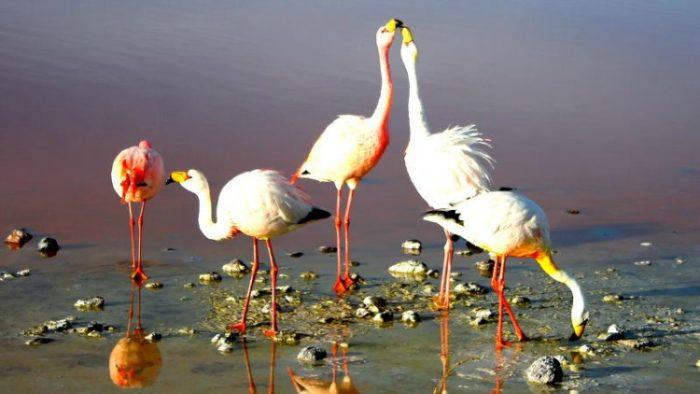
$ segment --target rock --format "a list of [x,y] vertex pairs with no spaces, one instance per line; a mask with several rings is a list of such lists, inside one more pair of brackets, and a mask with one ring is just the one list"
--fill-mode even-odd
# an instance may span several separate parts
[[149,282],[144,285],[147,289],[152,290],[158,290],[163,288],[164,286],[162,283],[158,282]]
[[100,296],[95,296],[95,297],[84,299],[80,299],[75,302],[74,307],[81,311],[100,311],[104,309],[105,300]]
[[186,283],[182,286],[185,288],[192,288],[196,287],[196,284],[192,282],[188,282],[190,283]]
[[428,285],[423,286],[421,290],[423,294],[428,295],[430,295],[434,293],[436,289],[436,287],[435,286],[431,284],[426,284]]
[[387,304],[385,299],[381,297],[377,296],[368,296],[363,299],[363,303],[366,307],[370,308],[368,307],[384,308]]
[[482,318],[487,320],[489,319],[493,316],[493,312],[489,309],[477,309],[473,311],[476,318]]
[[337,247],[333,246],[320,246],[318,249],[320,253],[329,254],[333,253],[337,253]]
[[479,326],[483,325],[488,324],[489,320],[482,317],[477,316],[469,320],[470,325],[475,326]]
[[16,275],[18,277],[25,277],[30,275],[31,274],[31,270],[29,269],[25,269],[17,272]]
[[580,214],[580,210],[576,209],[567,209],[566,212],[572,215],[576,215]]
[[491,278],[493,274],[493,270],[495,265],[495,261],[488,259],[490,260],[484,260],[476,262],[475,265],[476,269],[478,270],[480,275],[483,277]]
[[361,307],[356,309],[355,314],[358,318],[366,318],[372,315],[372,314],[367,308]]
[[531,301],[529,298],[522,296],[513,296],[509,301],[510,305],[514,305],[520,307],[528,307],[531,305]]
[[24,229],[13,229],[10,234],[6,237],[5,242],[11,250],[15,250],[20,248],[27,242],[32,239],[32,235]]
[[101,333],[105,327],[101,323],[95,322],[90,322],[85,326],[77,328],[76,331],[79,335],[96,338],[102,337]]
[[455,286],[452,291],[456,294],[469,295],[481,295],[485,294],[489,292],[489,289],[474,282],[469,282],[467,283],[460,283]]
[[407,324],[411,325],[416,324],[421,321],[421,319],[420,315],[416,312],[412,310],[408,310],[408,311],[403,312],[401,316],[401,321]]
[[545,384],[551,384],[561,382],[563,379],[563,371],[560,363],[556,358],[549,356],[543,356],[533,362],[526,371],[526,379],[530,382]]
[[4,271],[3,271],[0,276],[0,280],[3,281],[8,281],[16,278],[14,274]]
[[299,258],[303,256],[305,254],[302,252],[288,252],[287,255],[288,256],[291,258]]
[[181,335],[192,336],[196,334],[196,330],[193,328],[187,327],[183,327],[179,329],[178,328],[177,333]]
[[388,269],[390,274],[395,277],[414,277],[421,278],[427,276],[428,268],[425,263],[415,260],[408,260],[400,262],[393,265]]
[[206,284],[219,282],[223,279],[222,278],[220,274],[216,272],[208,272],[210,273],[200,274],[199,277],[199,281]]
[[44,237],[39,241],[37,249],[40,254],[45,257],[52,257],[56,255],[60,247],[55,239],[48,237]]
[[[270,303],[266,304],[261,308],[261,313],[266,314],[267,314],[271,313],[272,309],[272,304]],[[280,310],[279,304],[275,303],[276,310],[278,313]]]
[[684,263],[684,259],[681,257],[677,257],[675,260],[676,263],[678,264],[682,264]]
[[404,254],[415,255],[420,255],[422,249],[422,245],[420,241],[419,240],[411,239],[412,240],[407,240],[402,243],[401,247]]
[[238,332],[233,331],[229,331],[221,334],[216,334],[211,340],[212,345],[216,346],[217,350],[221,353],[229,353],[234,350],[234,346],[240,336]]
[[613,324],[608,327],[607,332],[599,334],[598,338],[605,341],[617,341],[625,338],[624,334],[620,328],[615,324]]
[[308,271],[300,274],[300,278],[306,280],[314,280],[318,278],[318,274],[312,271]]
[[154,331],[145,336],[144,339],[150,342],[158,342],[162,339],[162,335],[160,332],[156,332]]
[[308,346],[300,350],[297,356],[298,362],[305,365],[312,365],[319,364],[327,357],[327,353],[325,349],[315,346]]
[[36,337],[29,340],[25,341],[25,344],[29,346],[38,346],[44,344],[50,343],[54,341],[54,339],[46,337]]
[[463,276],[464,275],[460,272],[451,272],[450,277],[453,278],[459,278]]
[[700,359],[698,359],[698,360],[695,365],[696,365],[696,367],[700,368]]
[[640,243],[640,246],[644,247],[648,247],[652,246],[652,243],[647,241],[645,241]]
[[68,331],[71,327],[72,329],[72,323],[66,319],[62,319],[60,320],[52,321],[48,321],[44,323],[44,324],[49,331],[59,332],[63,332]]
[[632,349],[637,350],[644,350],[653,347],[657,346],[657,344],[651,340],[647,338],[641,338],[637,339],[624,339],[617,341],[617,343]]
[[255,289],[251,291],[250,296],[252,298],[259,298],[261,297],[270,295],[271,293],[270,289]]
[[227,263],[222,266],[222,270],[229,276],[238,277],[242,276],[250,271],[250,269],[244,262],[239,259],[235,259]]
[[651,266],[651,264],[652,264],[650,260],[638,260],[640,261],[635,261],[634,264],[636,266]]
[[623,296],[622,296],[618,294],[606,294],[602,299],[603,302],[610,303],[615,303],[620,302],[624,299]]
[[440,272],[437,270],[433,269],[429,269],[427,272],[427,276],[434,279],[438,279],[440,276]]
[[394,313],[389,310],[385,310],[378,313],[377,313],[373,316],[372,320],[379,323],[386,323],[392,321],[393,321],[393,314]]

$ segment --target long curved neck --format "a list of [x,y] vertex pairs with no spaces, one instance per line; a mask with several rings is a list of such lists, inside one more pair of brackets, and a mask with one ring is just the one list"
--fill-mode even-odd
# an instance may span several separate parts
[[419,88],[417,79],[416,64],[416,60],[404,60],[404,65],[406,69],[409,87],[408,109],[410,133],[410,140],[414,140],[429,135],[429,130],[423,106],[419,96]]
[[382,47],[378,46],[379,59],[381,76],[381,85],[380,96],[374,112],[370,118],[371,123],[384,132],[388,132],[388,125],[390,116],[390,112],[393,96],[393,84],[389,62],[389,47]]
[[536,259],[542,269],[553,279],[566,285],[570,290],[573,297],[573,301],[571,311],[572,320],[582,316],[586,307],[583,293],[579,285],[575,279],[567,274],[566,272],[558,268],[549,255],[545,255]]
[[231,227],[226,223],[218,222],[214,222],[212,218],[212,205],[210,191],[208,183],[205,179],[202,189],[192,192],[198,197],[199,205],[198,223],[201,231],[206,238],[213,240],[222,240],[230,238],[232,233]]

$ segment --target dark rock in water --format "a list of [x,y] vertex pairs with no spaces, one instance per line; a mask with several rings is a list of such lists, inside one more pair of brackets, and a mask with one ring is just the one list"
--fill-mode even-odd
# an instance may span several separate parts
[[543,356],[531,364],[526,371],[526,377],[529,382],[532,382],[544,384],[551,384],[561,382],[563,379],[563,371],[560,362],[556,358],[549,356]]
[[415,255],[419,255],[421,254],[422,246],[421,241],[413,239],[409,240],[407,240],[402,243],[401,247],[404,254]]
[[298,258],[302,257],[304,253],[302,252],[290,252],[286,255],[292,258]]
[[301,350],[297,356],[297,359],[299,363],[307,365],[312,365],[321,363],[327,356],[327,353],[325,349],[315,346],[307,346]]
[[373,321],[381,323],[385,323],[393,321],[394,316],[392,311],[388,310],[383,310],[382,312],[376,313],[372,319]]
[[531,301],[529,298],[522,296],[513,296],[509,301],[510,305],[514,305],[520,307],[528,307],[531,305]]
[[300,278],[304,279],[305,280],[314,280],[318,278],[318,274],[312,271],[308,271],[300,274]]
[[84,299],[80,299],[75,302],[74,307],[79,310],[84,311],[100,311],[104,309],[105,300],[100,296],[95,296],[95,297]]
[[364,307],[361,307],[356,310],[355,315],[356,316],[359,318],[366,318],[372,315],[372,314],[368,309]]
[[228,275],[236,277],[242,276],[250,271],[250,269],[244,262],[239,259],[235,259],[222,266],[222,270]]
[[210,273],[200,274],[199,277],[199,281],[206,284],[219,282],[223,279],[222,278],[220,274],[216,272],[208,272]]
[[641,338],[637,339],[626,339],[618,340],[617,343],[632,349],[639,350],[645,350],[649,348],[657,346],[657,344],[650,339],[646,338]]
[[212,345],[216,346],[217,350],[221,353],[231,353],[234,349],[234,345],[237,341],[240,335],[238,332],[233,331],[229,331],[221,334],[216,334],[211,340]]
[[162,283],[158,282],[149,282],[144,285],[147,289],[152,290],[158,290],[163,288],[164,286]]
[[159,332],[154,331],[145,336],[144,339],[150,342],[157,342],[161,340],[162,338],[162,334]]
[[412,310],[408,310],[408,311],[403,312],[401,316],[401,321],[407,324],[411,325],[416,324],[421,321],[421,319],[420,315],[416,312]]
[[457,295],[481,295],[486,294],[489,292],[488,288],[482,286],[477,283],[473,282],[469,282],[467,283],[460,283],[456,285],[453,289],[453,293]]
[[324,253],[328,254],[333,253],[337,253],[337,247],[333,246],[320,246],[318,249],[320,253]]
[[368,296],[363,299],[363,303],[367,308],[371,307],[382,308],[386,306],[386,301],[384,298],[377,296]]
[[55,340],[54,339],[46,337],[36,337],[26,341],[25,344],[29,346],[36,346],[53,342]]
[[24,229],[15,229],[6,237],[5,242],[10,250],[15,250],[20,248],[27,242],[32,239],[33,236]]
[[43,237],[39,242],[37,249],[42,256],[47,257],[52,257],[56,255],[60,247],[55,239],[48,237]]
[[475,262],[475,266],[479,273],[482,277],[491,278],[493,274],[493,270],[495,265],[495,263],[493,260],[489,259],[490,260],[486,260]]
[[25,270],[21,270],[17,272],[16,271],[16,276],[19,277],[25,277],[30,275],[31,274],[31,270],[29,269],[23,269]]
[[580,214],[580,210],[576,209],[567,209],[566,212],[572,215],[576,215]]

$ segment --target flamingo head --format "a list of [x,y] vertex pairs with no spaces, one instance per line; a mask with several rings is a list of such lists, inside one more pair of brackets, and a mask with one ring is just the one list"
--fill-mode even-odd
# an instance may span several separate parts
[[574,331],[571,336],[569,340],[577,340],[582,337],[589,319],[589,315],[588,311],[584,311],[580,316],[572,316],[572,323]]
[[387,23],[379,28],[377,32],[377,46],[381,48],[389,48],[393,42],[397,28],[403,27],[403,22],[397,19],[390,19]]
[[414,41],[412,32],[408,26],[402,26],[401,33],[402,33],[403,43],[401,47],[401,54],[402,60],[406,63],[409,61],[414,62],[418,59],[418,50],[416,46]]
[[166,182],[166,184],[174,183],[178,183],[185,189],[193,193],[195,193],[208,188],[208,185],[206,179],[202,173],[197,170],[191,169],[187,171],[175,171],[171,173]]

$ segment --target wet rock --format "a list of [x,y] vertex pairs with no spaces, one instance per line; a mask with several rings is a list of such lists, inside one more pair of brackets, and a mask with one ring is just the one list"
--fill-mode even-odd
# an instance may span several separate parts
[[327,357],[327,353],[325,349],[315,346],[308,346],[300,350],[297,356],[297,361],[304,365],[312,365],[319,364]]
[[388,269],[390,274],[395,277],[417,277],[419,278],[427,276],[428,268],[423,262],[415,260],[406,260],[393,265]]
[[434,279],[438,279],[440,276],[440,272],[437,270],[433,269],[429,269],[427,272],[427,276]]
[[75,308],[81,311],[100,311],[104,309],[105,301],[103,297],[99,296],[95,296],[95,297],[77,300],[74,305]]
[[0,281],[7,281],[12,280],[16,278],[14,274],[4,271],[3,271],[0,276]]
[[402,313],[401,317],[401,321],[407,324],[412,325],[416,324],[421,321],[421,318],[419,314],[415,311],[411,310],[407,310]]
[[401,247],[404,254],[415,255],[420,255],[422,249],[422,245],[420,241],[419,240],[411,239],[412,240],[407,240],[402,243]]
[[22,334],[26,336],[41,336],[49,332],[48,328],[45,324],[41,324],[34,327],[28,329],[23,332]]
[[469,323],[473,326],[479,326],[484,325],[489,323],[493,315],[492,311],[488,309],[477,309],[473,311],[474,317],[470,319]]
[[240,277],[248,273],[250,269],[242,260],[238,259],[234,259],[227,263],[222,266],[223,272],[230,276],[236,277]]
[[150,342],[159,342],[162,338],[162,334],[159,332],[154,331],[145,336],[144,339]]
[[32,235],[24,229],[13,229],[10,233],[5,239],[5,243],[12,249],[16,249],[20,248],[27,242],[32,239]]
[[460,272],[451,272],[450,277],[453,278],[458,278],[464,275]]
[[97,338],[102,337],[101,333],[105,327],[101,323],[95,322],[89,322],[86,326],[80,327],[76,329],[76,333],[80,335],[88,337]]
[[611,324],[608,328],[606,332],[599,335],[598,334],[598,338],[605,341],[617,341],[625,338],[623,331],[615,324]]
[[377,296],[368,296],[363,299],[363,303],[370,311],[373,309],[380,309],[384,308],[387,304],[386,300],[384,298]]
[[319,246],[318,250],[319,250],[320,253],[329,254],[333,253],[337,253],[337,247],[333,246]]
[[46,337],[36,337],[25,341],[25,345],[32,346],[38,346],[44,344],[50,343],[54,341],[54,339]]
[[633,264],[636,266],[651,266],[651,264],[652,264],[650,260],[638,260],[640,261],[635,261]]
[[162,283],[158,282],[149,282],[144,285],[147,289],[152,290],[158,290],[163,288],[164,286]]
[[494,260],[485,260],[479,261],[475,263],[475,266],[479,273],[482,277],[491,278],[493,274],[493,271],[495,264]]
[[482,286],[477,283],[473,282],[466,283],[460,283],[455,286],[452,291],[457,295],[481,295],[485,294],[489,292],[488,288]]
[[530,382],[545,384],[551,384],[561,382],[563,379],[563,371],[560,363],[556,358],[549,356],[543,356],[533,362],[526,371],[526,379]]
[[30,276],[31,272],[31,270],[29,269],[19,270],[15,275],[18,277],[25,277]]
[[421,290],[422,293],[426,295],[430,295],[434,293],[437,290],[435,286],[431,284],[426,284],[428,285],[423,286]]
[[44,237],[39,241],[37,249],[40,254],[45,257],[52,257],[56,255],[60,247],[56,240],[53,238],[48,237]]
[[192,336],[196,334],[196,330],[194,328],[188,327],[182,327],[177,330],[178,335]]
[[312,271],[307,271],[300,274],[300,278],[306,280],[314,280],[318,278],[318,274]]
[[377,313],[373,316],[372,320],[379,323],[385,323],[393,321],[393,312],[389,310],[384,310],[378,313]]
[[698,360],[695,365],[696,365],[696,367],[700,368],[700,359],[698,359]]
[[360,262],[355,260],[351,260],[349,263],[350,267],[357,267],[361,265],[361,263]]
[[580,214],[580,210],[576,209],[567,209],[566,211],[567,213],[572,215],[576,215]]
[[255,289],[251,291],[250,296],[252,298],[258,298],[271,295],[271,293],[270,289]]
[[215,335],[211,340],[212,345],[214,345],[220,353],[228,353],[232,352],[237,341],[240,335],[238,332],[232,331],[228,331],[228,332]]
[[196,284],[192,282],[188,282],[190,283],[186,283],[182,286],[185,288],[192,288],[196,287]]
[[286,254],[291,258],[299,258],[303,256],[305,254],[302,252],[290,252]]
[[513,296],[509,301],[509,305],[514,305],[520,307],[528,307],[531,305],[531,301],[529,298],[522,296]]
[[207,284],[221,282],[222,278],[220,274],[214,271],[209,273],[201,274],[199,276],[199,281],[202,283]]
[[59,320],[53,321],[48,321],[44,323],[49,331],[59,332],[63,332],[68,331],[71,327],[72,329],[72,322],[67,319],[63,319]]
[[[261,308],[261,313],[266,314],[267,314],[271,313],[272,309],[272,304],[270,303],[266,304]],[[276,310],[278,313],[280,310],[279,304],[275,303]]]
[[646,338],[640,338],[636,339],[624,339],[617,341],[617,343],[632,349],[637,350],[645,350],[649,348],[657,346],[657,344],[650,339]]
[[652,246],[652,243],[647,241],[642,241],[644,242],[640,242],[640,246],[644,247],[648,247]]
[[678,264],[682,264],[684,263],[684,259],[680,257],[677,257],[675,260],[676,263]]
[[610,303],[615,303],[620,302],[625,298],[621,295],[617,294],[606,294],[602,299],[603,302]]
[[370,316],[373,314],[368,309],[363,307],[358,307],[355,312],[355,316],[362,319]]

